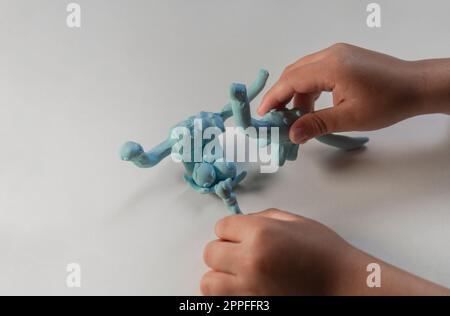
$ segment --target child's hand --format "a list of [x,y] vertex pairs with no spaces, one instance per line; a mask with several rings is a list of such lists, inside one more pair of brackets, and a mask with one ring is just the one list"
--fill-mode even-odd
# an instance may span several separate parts
[[[290,139],[296,143],[303,143],[316,136],[333,132],[373,130],[388,126],[415,115],[436,112],[450,113],[450,98],[448,93],[450,86],[450,60],[431,60],[414,62],[401,60],[390,56],[346,44],[336,44],[324,50],[302,58],[285,69],[280,78],[266,94],[258,110],[260,116],[274,108],[283,107],[294,98],[294,106],[305,112],[313,112],[304,116],[292,125],[290,132]],[[332,91],[334,107],[314,112],[314,103],[322,91]]]
[[219,221],[216,226],[216,233],[221,239],[210,243],[205,247],[204,258],[207,265],[213,270],[205,274],[201,283],[201,289],[204,294],[211,295],[292,295],[315,294],[328,294],[336,287],[336,283],[346,274],[344,270],[347,261],[352,251],[352,247],[330,229],[319,223],[303,217],[272,209],[251,215],[240,215],[227,217]]
[[[350,245],[329,228],[313,220],[274,209],[250,215],[236,215],[227,217],[219,221],[216,226],[216,235],[221,239],[210,242],[205,248],[204,259],[207,265],[212,269],[203,276],[201,283],[201,291],[206,295],[382,295],[449,295],[449,290],[394,267],[359,250]],[[368,264],[377,263],[380,268],[380,287],[369,287],[367,282],[370,272],[367,271]]]

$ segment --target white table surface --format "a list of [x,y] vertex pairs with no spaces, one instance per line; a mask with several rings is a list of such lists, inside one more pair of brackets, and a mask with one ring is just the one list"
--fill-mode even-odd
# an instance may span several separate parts
[[[173,124],[201,110],[216,111],[226,102],[230,82],[251,82],[260,66],[271,71],[270,86],[285,66],[303,55],[339,42],[347,42],[410,59],[450,57],[448,1],[378,1],[382,8],[382,28],[372,30],[365,25],[367,1],[236,1],[173,1],[79,0],[82,10],[82,29],[70,29],[65,25],[66,1],[0,0],[0,294],[110,294],[199,295],[199,281],[206,268],[202,261],[203,246],[212,239],[215,221],[228,214],[219,199],[197,194],[182,181],[182,168],[168,159],[153,169],[142,170],[118,160],[118,149],[125,140],[137,140],[148,148],[163,139]],[[443,285],[450,287],[450,118],[442,115],[431,115],[411,119],[381,131],[366,133],[372,138],[366,151],[343,153],[313,141],[302,147],[299,159],[270,175],[251,174],[238,193],[241,207],[248,211],[276,207],[316,219],[328,225],[356,246],[395,265]],[[67,288],[66,283],[66,264],[78,262],[82,269],[82,288]],[[331,99],[326,94],[318,103],[327,106]]]

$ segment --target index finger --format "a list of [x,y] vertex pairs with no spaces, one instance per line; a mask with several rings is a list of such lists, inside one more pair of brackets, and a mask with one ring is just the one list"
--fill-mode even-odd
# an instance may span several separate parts
[[289,103],[296,93],[315,93],[325,91],[331,91],[334,87],[332,78],[325,64],[320,61],[311,63],[298,66],[285,71],[271,89],[265,94],[261,103],[258,109],[258,114],[263,115],[272,109],[282,107]]

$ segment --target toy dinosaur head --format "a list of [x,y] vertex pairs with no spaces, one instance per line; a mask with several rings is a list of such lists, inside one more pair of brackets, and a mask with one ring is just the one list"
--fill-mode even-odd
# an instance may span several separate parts
[[197,185],[204,188],[208,188],[214,186],[216,183],[216,173],[213,165],[209,163],[196,163],[192,174],[192,178]]

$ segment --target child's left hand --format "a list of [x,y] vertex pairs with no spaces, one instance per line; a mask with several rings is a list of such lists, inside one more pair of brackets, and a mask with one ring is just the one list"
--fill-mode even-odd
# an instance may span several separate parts
[[340,278],[345,277],[346,264],[350,256],[355,253],[353,248],[333,231],[321,224],[310,219],[273,209],[254,214],[230,216],[219,221],[216,226],[216,234],[221,239],[210,242],[205,248],[204,257],[205,262],[212,270],[206,273],[201,282],[201,291],[207,295],[294,295],[317,294],[330,294],[339,286]]

